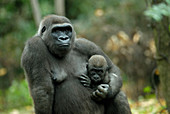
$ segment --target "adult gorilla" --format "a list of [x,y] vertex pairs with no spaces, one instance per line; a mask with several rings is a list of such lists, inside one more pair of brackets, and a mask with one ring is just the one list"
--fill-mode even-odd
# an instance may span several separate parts
[[[29,39],[26,44],[22,55],[21,62],[23,68],[25,72],[28,82],[30,91],[34,104],[36,114],[93,114],[114,113],[123,112],[130,113],[130,109],[126,97],[122,92],[119,92],[122,85],[122,81],[120,75],[119,70],[103,52],[100,48],[93,43],[87,40],[83,39],[75,39],[76,34],[70,21],[66,18],[61,16],[53,15],[47,16],[41,21],[38,32],[33,38]],[[114,76],[108,85],[102,83],[95,92],[89,88],[85,88],[80,82],[79,78],[86,70],[86,64],[88,60],[91,56],[96,54],[104,56],[106,60],[108,65],[112,69],[110,69],[108,74]],[[95,99],[91,100],[92,94]],[[95,101],[98,101],[102,101],[100,103]],[[117,75],[112,75],[112,73]]]

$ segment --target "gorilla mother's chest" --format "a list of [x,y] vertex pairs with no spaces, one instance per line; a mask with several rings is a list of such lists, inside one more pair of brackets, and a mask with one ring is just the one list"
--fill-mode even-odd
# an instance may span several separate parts
[[87,68],[86,70],[87,61],[87,57],[78,53],[77,53],[73,51],[69,54],[71,55],[68,57],[68,62],[67,60],[68,65],[67,68],[71,68],[67,70],[68,72],[69,73],[70,73],[77,76],[78,75],[86,72]]
[[70,53],[66,58],[55,61],[55,63],[53,63],[53,67],[54,66],[52,69],[53,73],[53,77],[57,79],[58,82],[60,82],[67,78],[67,77],[74,76],[79,76],[81,74],[85,73],[86,71],[87,57],[75,52],[70,52]]

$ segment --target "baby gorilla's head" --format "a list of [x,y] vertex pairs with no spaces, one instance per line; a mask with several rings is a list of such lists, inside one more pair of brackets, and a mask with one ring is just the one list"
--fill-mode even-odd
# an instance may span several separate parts
[[108,67],[107,62],[103,56],[99,55],[93,55],[88,61],[87,69],[88,75],[92,82],[93,83],[99,83],[104,80],[106,72],[108,72]]

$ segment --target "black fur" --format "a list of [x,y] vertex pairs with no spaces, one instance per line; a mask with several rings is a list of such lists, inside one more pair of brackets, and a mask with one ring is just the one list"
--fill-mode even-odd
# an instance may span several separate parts
[[[81,84],[77,76],[83,74],[86,70],[86,64],[88,60],[92,55],[97,54],[104,56],[110,69],[108,75],[112,75],[114,72],[117,76],[110,80],[108,91],[104,93],[105,92],[100,91],[101,95],[106,94],[107,96],[106,101],[114,97],[119,91],[122,85],[122,80],[120,76],[119,70],[103,52],[100,48],[93,43],[85,39],[75,39],[75,33],[73,28],[70,22],[67,18],[60,16],[53,15],[49,15],[43,19],[41,23],[37,34],[33,37],[27,41],[23,52],[21,60],[21,64],[25,72],[28,82],[31,95],[34,102],[35,112],[37,114],[104,114],[104,104],[100,104],[91,99],[92,93],[92,89],[86,88]],[[68,46],[63,46],[62,44],[66,40],[60,41],[54,39],[59,39],[51,35],[51,31],[57,26],[70,26],[72,29],[72,36],[68,38],[71,39],[67,42]],[[113,113],[112,110],[108,113]],[[106,107],[113,107],[110,105]],[[106,111],[108,109],[105,107]],[[62,46],[59,46],[60,43]],[[65,24],[67,25],[60,25]]]

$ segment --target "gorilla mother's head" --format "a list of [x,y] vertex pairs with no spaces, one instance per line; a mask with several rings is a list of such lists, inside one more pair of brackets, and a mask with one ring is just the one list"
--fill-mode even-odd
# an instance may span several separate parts
[[76,34],[72,25],[69,19],[66,18],[66,17],[54,15],[49,15],[45,17],[44,18],[41,22],[39,27],[38,32],[37,34],[42,38],[50,52],[56,56],[61,57],[65,56],[72,48],[74,43],[75,37]]

